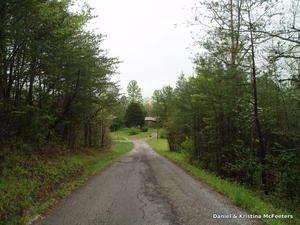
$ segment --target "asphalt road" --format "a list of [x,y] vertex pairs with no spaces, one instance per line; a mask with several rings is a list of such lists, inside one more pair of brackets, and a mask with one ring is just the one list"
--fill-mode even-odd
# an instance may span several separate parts
[[205,184],[196,180],[180,168],[168,160],[160,156],[153,151],[144,140],[134,141],[135,146],[134,150],[124,155],[117,159],[106,169],[92,178],[82,187],[58,205],[45,217],[36,221],[35,225],[203,225],[218,224],[239,225],[260,224],[259,221],[251,219],[241,219],[237,218],[219,219],[213,218],[213,214],[222,215],[241,215],[250,214],[235,206],[228,200]]

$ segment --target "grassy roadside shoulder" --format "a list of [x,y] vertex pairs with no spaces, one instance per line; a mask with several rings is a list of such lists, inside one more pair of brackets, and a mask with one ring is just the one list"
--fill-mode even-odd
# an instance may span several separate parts
[[295,217],[292,212],[287,211],[282,209],[277,209],[271,204],[260,199],[257,194],[243,186],[220,178],[213,174],[206,171],[200,169],[188,163],[185,158],[183,154],[179,153],[173,152],[168,151],[168,145],[166,139],[152,139],[147,142],[155,151],[161,155],[174,161],[179,164],[185,169],[198,178],[202,180],[214,188],[219,192],[225,195],[237,205],[242,207],[246,209],[253,214],[260,215],[268,214],[283,215],[293,215],[294,219],[273,219],[275,218],[268,219],[264,218],[262,219],[266,224],[273,225],[296,225],[300,224],[300,219]]
[[29,223],[38,215],[46,211],[51,206],[55,204],[58,200],[67,196],[93,175],[105,168],[112,160],[129,151],[133,148],[133,143],[127,143],[122,142],[114,144],[112,151],[105,151],[89,150],[49,157],[45,159],[40,158],[32,154],[25,155],[21,153],[16,153],[7,160],[0,179],[0,225],[16,225]]

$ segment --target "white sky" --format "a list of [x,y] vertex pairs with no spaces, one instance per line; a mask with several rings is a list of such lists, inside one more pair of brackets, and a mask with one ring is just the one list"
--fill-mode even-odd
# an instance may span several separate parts
[[[126,87],[130,80],[136,80],[141,88],[143,97],[151,97],[154,90],[159,89],[166,85],[170,85],[174,86],[178,77],[182,72],[190,77],[193,73],[193,65],[190,60],[192,56],[190,47],[193,41],[191,37],[190,30],[186,25],[192,14],[191,8],[196,0],[94,0],[85,0],[94,9],[93,14],[99,17],[92,20],[88,28],[95,29],[97,33],[108,35],[102,46],[109,51],[109,56],[116,57],[124,63],[119,64],[119,74],[115,75],[114,80],[119,80],[120,85],[123,93],[126,93]],[[79,5],[84,0],[78,0]]]

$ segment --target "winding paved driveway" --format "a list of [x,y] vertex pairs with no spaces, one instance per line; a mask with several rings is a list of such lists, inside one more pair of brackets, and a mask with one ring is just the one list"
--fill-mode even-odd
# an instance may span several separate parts
[[241,225],[260,224],[260,221],[249,219],[219,219],[213,218],[213,214],[224,215],[237,214],[244,215],[248,213],[235,206],[228,200],[205,184],[196,180],[170,161],[156,154],[148,145],[145,140],[136,140],[134,150],[124,155],[117,159],[106,169],[89,180],[86,184],[57,206],[44,218],[36,221],[35,225],[205,225],[216,224]]

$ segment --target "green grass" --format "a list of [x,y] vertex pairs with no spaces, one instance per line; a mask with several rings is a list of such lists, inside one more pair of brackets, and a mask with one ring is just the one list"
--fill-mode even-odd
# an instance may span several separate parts
[[116,131],[112,132],[111,131],[111,136],[113,140],[131,140],[145,138],[152,134],[156,132],[156,129],[150,128],[149,128],[147,132],[141,132],[141,130],[138,134],[134,135],[129,135],[130,128],[123,128]]
[[294,216],[294,219],[262,219],[266,224],[273,225],[300,225],[300,219],[295,217],[292,212],[283,209],[279,209],[275,207],[270,203],[264,201],[254,192],[239,184],[228,181],[220,178],[215,175],[204,170],[198,168],[188,163],[183,154],[174,152],[170,152],[166,139],[152,139],[148,141],[149,144],[157,153],[170,159],[181,165],[181,166],[192,174],[196,177],[204,181],[219,192],[225,195],[235,203],[235,204],[244,208],[251,212],[252,214],[261,215],[265,214],[292,215]]
[[129,151],[133,148],[133,143],[116,143],[113,147],[113,151],[106,151],[88,150],[75,153],[71,153],[54,156],[48,156],[44,158],[39,157],[35,154],[27,154],[23,151],[15,152],[5,159],[2,174],[0,180],[0,225],[16,225],[23,224],[30,221],[35,216],[43,212],[60,199],[67,196],[93,175],[111,163],[112,160]]

